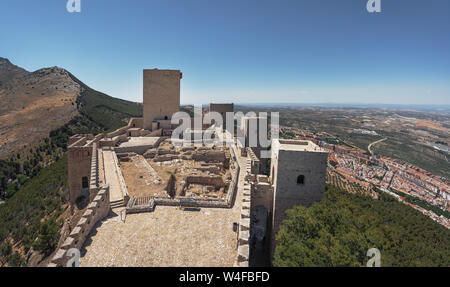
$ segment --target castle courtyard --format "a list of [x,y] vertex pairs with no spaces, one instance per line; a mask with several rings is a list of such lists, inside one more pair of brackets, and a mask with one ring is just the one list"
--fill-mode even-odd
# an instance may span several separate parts
[[[233,222],[240,222],[244,176],[242,172],[239,178],[238,190],[234,206],[230,209],[224,208],[188,208],[182,209],[170,206],[157,206],[152,213],[127,214],[124,223],[121,219],[121,209],[113,209],[108,217],[97,223],[92,230],[81,251],[81,258],[80,263],[82,267],[99,266],[153,266],[157,267],[170,266],[233,266],[237,255],[237,233],[233,231]],[[240,162],[244,165],[245,159],[239,158]]]
[[[180,109],[180,91],[179,84],[182,74],[177,70],[144,70],[144,118],[130,118],[128,124],[110,133],[90,134],[77,134],[69,138],[68,151],[69,198],[73,220],[66,225],[66,231],[51,261],[49,266],[64,266],[68,263],[69,253],[74,248],[81,251],[80,266],[150,266],[154,267],[177,266],[193,267],[210,266],[268,266],[276,244],[275,235],[281,222],[285,217],[285,211],[295,205],[309,206],[313,203],[321,200],[324,192],[328,153],[312,142],[308,141],[272,139],[270,168],[267,160],[261,158],[262,144],[252,147],[252,137],[260,134],[259,128],[253,133],[250,127],[259,120],[259,127],[269,124],[263,117],[245,116],[236,121],[236,128],[241,128],[243,139],[237,138],[219,124],[207,124],[195,129],[171,123],[171,115]],[[210,110],[220,114],[233,113],[233,104],[211,104]],[[182,128],[182,139],[174,130]],[[79,203],[88,198],[89,202],[85,207]],[[203,111],[201,117],[209,117]],[[215,138],[209,137],[212,131]]]

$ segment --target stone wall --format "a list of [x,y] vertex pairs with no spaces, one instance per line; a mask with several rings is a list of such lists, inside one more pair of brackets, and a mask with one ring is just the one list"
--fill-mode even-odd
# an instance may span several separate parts
[[170,176],[166,186],[166,190],[168,195],[173,198],[175,196],[176,192],[175,183],[176,185],[176,179],[174,175],[172,173],[171,176]]
[[231,155],[232,168],[233,172],[232,177],[227,195],[227,202],[229,202],[230,206],[230,207],[234,205],[234,200],[235,200],[238,187],[238,183],[241,170],[241,165],[240,167],[238,156],[235,149],[237,147],[234,146],[230,147]]
[[90,184],[89,188],[90,196],[90,201],[94,201],[93,200],[97,194],[99,187],[99,165],[98,156],[97,143],[93,143],[92,148],[92,154],[90,172]]
[[120,128],[112,132],[107,134],[108,139],[109,138],[111,138],[124,134],[126,134],[129,129],[136,128],[143,128],[143,118],[131,118],[126,126]]
[[186,182],[189,184],[196,184],[213,186],[217,188],[224,186],[224,184],[223,180],[221,176],[213,176],[195,175],[191,175],[186,177]]
[[86,140],[86,136],[81,134],[77,134],[72,136],[68,139],[68,146],[70,146],[77,142],[79,142],[81,145],[82,141],[84,143]]
[[211,164],[213,165],[204,164],[204,165],[194,168],[200,171],[207,171],[214,174],[220,174],[221,170],[222,170],[223,166],[222,164]]
[[137,203],[137,198],[133,197],[129,201],[126,207],[126,214],[140,213],[145,212],[153,212],[156,205],[155,201],[153,198],[149,199],[146,203],[141,204]]
[[115,167],[116,165],[116,169],[119,179],[123,197],[123,202],[124,200],[125,206],[127,204],[129,199],[130,199],[129,195],[122,172],[121,173],[120,165],[119,161],[115,152],[113,152],[113,158]]
[[242,157],[246,157],[248,156],[247,152],[247,148],[243,147],[239,149],[240,151],[241,158]]
[[100,147],[113,147],[120,141],[127,141],[128,139],[128,137],[126,133],[124,133],[119,135],[118,135],[111,138],[104,138],[99,141],[99,143]]
[[154,157],[153,161],[156,162],[160,162],[171,161],[175,159],[177,159],[181,156],[174,154],[164,154],[166,155],[161,155]]
[[247,154],[250,158],[251,162],[251,174],[259,174],[261,170],[261,165],[260,161],[256,155],[251,148],[246,148],[247,152]]
[[251,183],[251,191],[252,203],[251,210],[253,211],[259,206],[264,206],[267,210],[271,211],[273,206],[273,188],[269,181],[268,177],[264,175],[258,175],[257,180]]
[[235,264],[236,267],[249,267],[250,245],[250,216],[251,212],[250,210],[252,202],[251,193],[251,176],[251,159],[247,158],[245,169],[245,180],[243,188],[243,196],[241,206],[241,215],[239,224],[238,235],[238,252]]
[[[166,139],[168,138],[166,137],[159,137],[155,143],[151,144],[143,145],[145,144],[140,145],[128,146],[123,146],[115,147],[114,150],[118,153],[134,153],[142,155],[147,151],[154,148],[159,146],[160,143]],[[123,141],[128,141],[128,136],[124,135],[121,139]]]
[[104,135],[102,134],[98,134],[98,135],[91,137],[93,138],[89,137],[88,136],[88,140],[86,144],[88,146],[92,146],[95,142],[97,145],[98,146],[100,140],[104,138]]
[[224,162],[226,158],[225,153],[224,151],[215,151],[207,150],[203,151],[199,150],[201,151],[197,151],[192,154],[192,159],[196,161],[213,162]]
[[65,267],[67,262],[71,258],[68,258],[67,251],[73,248],[80,250],[94,225],[108,215],[110,210],[109,187],[108,185],[103,185],[93,200],[88,206],[82,217],[75,228],[70,233],[62,245],[57,251],[53,257],[48,267]]

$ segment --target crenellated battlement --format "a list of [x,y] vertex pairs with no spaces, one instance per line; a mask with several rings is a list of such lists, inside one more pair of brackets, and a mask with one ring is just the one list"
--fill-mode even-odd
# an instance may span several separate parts
[[93,227],[98,222],[108,215],[110,210],[109,187],[108,185],[103,185],[90,203],[75,227],[70,233],[69,235],[53,257],[50,264],[47,266],[52,267],[61,267],[66,266],[67,261],[70,259],[67,254],[67,251],[73,248],[80,250]]

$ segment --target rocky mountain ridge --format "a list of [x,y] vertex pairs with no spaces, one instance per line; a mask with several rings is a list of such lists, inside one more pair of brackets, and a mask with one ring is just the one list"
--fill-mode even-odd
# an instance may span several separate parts
[[49,132],[54,129],[59,127],[78,114],[76,99],[80,95],[81,89],[80,85],[74,81],[66,70],[58,67],[52,67],[40,69],[33,72],[29,72],[12,64],[8,59],[0,58],[0,158],[4,158],[13,152],[21,150],[24,146],[31,145],[43,137],[48,136]]

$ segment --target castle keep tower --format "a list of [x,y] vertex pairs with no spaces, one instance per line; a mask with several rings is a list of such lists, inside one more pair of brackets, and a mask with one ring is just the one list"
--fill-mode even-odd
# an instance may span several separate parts
[[161,128],[166,129],[171,129],[171,118],[173,114],[179,111],[180,105],[180,81],[182,77],[182,73],[178,70],[169,70],[145,69],[143,72],[143,106],[144,104],[143,113],[143,128],[149,130],[153,131]]
[[272,140],[272,149],[271,168],[270,175],[274,191],[273,198],[272,231],[271,250],[273,255],[275,243],[275,236],[279,230],[279,226],[286,217],[285,211],[293,207],[299,205],[308,207],[314,203],[322,200],[325,190],[326,176],[328,153],[312,142],[299,140],[280,140]]

